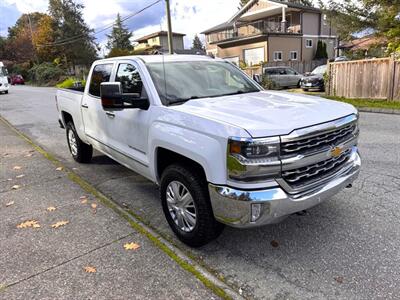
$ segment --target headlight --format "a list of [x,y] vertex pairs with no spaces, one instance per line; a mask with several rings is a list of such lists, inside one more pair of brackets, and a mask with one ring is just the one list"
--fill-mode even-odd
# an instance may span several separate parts
[[272,178],[279,175],[281,168],[279,157],[279,149],[280,141],[279,137],[275,137],[271,138],[256,139],[242,138],[230,138],[228,142],[227,165],[229,179],[244,181],[260,181]]

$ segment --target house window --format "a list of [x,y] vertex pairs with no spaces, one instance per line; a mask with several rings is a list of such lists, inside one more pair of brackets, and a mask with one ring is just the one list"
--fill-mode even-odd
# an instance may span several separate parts
[[264,57],[264,47],[260,47],[262,48],[245,49],[244,52],[244,57],[245,63],[249,66],[256,65],[261,63],[265,60]]
[[313,40],[311,39],[306,39],[306,48],[312,48],[313,46]]
[[290,51],[289,58],[289,60],[297,60],[298,58],[298,52],[296,51]]
[[282,61],[282,51],[275,51],[273,54],[273,60],[276,61]]

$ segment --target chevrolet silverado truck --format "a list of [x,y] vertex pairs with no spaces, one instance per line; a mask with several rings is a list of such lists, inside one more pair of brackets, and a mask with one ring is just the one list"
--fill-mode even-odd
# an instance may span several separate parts
[[69,149],[76,162],[87,163],[92,159],[93,148],[159,185],[162,208],[170,227],[180,240],[193,247],[204,245],[219,235],[225,225],[241,228],[249,228],[278,222],[291,214],[305,210],[326,200],[352,184],[360,170],[361,163],[357,145],[359,131],[357,110],[351,105],[315,97],[265,90],[238,68],[227,61],[201,56],[171,55],[131,56],[99,60],[93,63],[85,88],[71,90],[59,89],[56,96],[60,125],[65,128]]

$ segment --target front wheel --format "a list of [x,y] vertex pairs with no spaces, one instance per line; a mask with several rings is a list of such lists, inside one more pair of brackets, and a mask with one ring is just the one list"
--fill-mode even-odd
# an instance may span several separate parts
[[224,225],[216,221],[213,214],[206,182],[200,172],[176,164],[167,167],[162,175],[160,189],[160,196],[165,216],[171,228],[180,240],[186,244],[193,247],[199,247],[204,245],[219,236],[223,229]]
[[66,126],[66,132],[69,149],[71,154],[75,161],[79,162],[80,163],[88,163],[91,161],[92,157],[93,150],[92,146],[85,143],[80,139],[72,122],[68,122]]
[[9,93],[8,89],[6,92],[5,90],[5,94],[8,94]]

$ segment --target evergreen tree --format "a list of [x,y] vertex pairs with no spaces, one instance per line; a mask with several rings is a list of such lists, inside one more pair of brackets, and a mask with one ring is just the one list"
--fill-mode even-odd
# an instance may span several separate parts
[[337,29],[339,37],[343,40],[351,39],[353,34],[359,32],[373,32],[377,37],[387,39],[388,53],[396,52],[400,52],[400,1],[388,0],[363,0],[343,1],[329,0],[326,4],[320,0],[320,5],[328,16],[333,26]]
[[127,50],[129,51],[133,49],[132,45],[131,44],[130,39],[132,36],[132,32],[131,32],[124,26],[122,22],[119,14],[117,14],[117,18],[113,27],[110,35],[107,35],[108,39],[108,41],[106,47],[111,50],[114,49]]
[[77,4],[72,0],[49,0],[49,14],[55,21],[54,27],[54,32],[56,36],[55,47],[59,47],[61,53],[63,53],[64,58],[68,63],[73,65],[80,64],[90,65],[97,57],[97,46],[93,34],[93,30],[89,29],[83,18],[82,11],[85,5]]
[[199,50],[204,50],[204,47],[202,42],[198,36],[197,34],[196,34],[193,40],[192,47],[192,49]]

